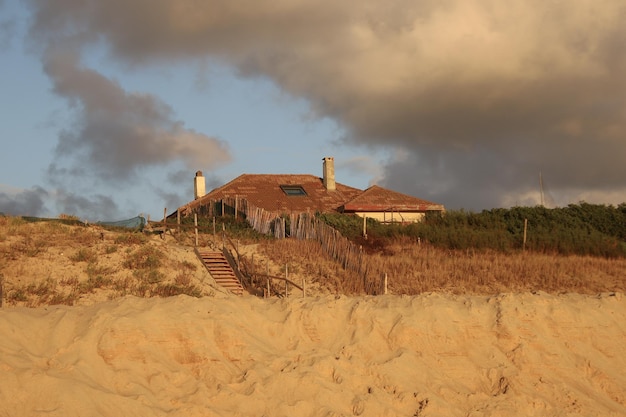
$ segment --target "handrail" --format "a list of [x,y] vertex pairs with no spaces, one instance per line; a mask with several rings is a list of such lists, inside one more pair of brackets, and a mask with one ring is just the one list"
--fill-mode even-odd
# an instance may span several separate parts
[[229,263],[234,272],[237,279],[242,286],[244,286],[243,273],[240,268],[239,266],[239,262],[235,261],[232,256],[230,252],[224,247],[222,250],[222,252]]
[[290,280],[288,278],[270,275],[253,273],[257,277],[262,277],[284,281],[292,285],[298,289],[302,291],[305,290],[301,286]]
[[[283,277],[246,271],[244,272],[241,268],[242,262],[242,257],[238,249],[238,245],[235,244],[229,236],[223,234],[224,242],[228,242],[235,252],[237,256],[237,261],[235,262],[237,267],[237,272],[241,274],[247,278],[252,282],[252,278],[259,278],[274,279],[285,282],[291,285],[299,290],[304,292],[305,290],[303,286],[299,285],[285,277]],[[225,246],[222,250],[229,251]],[[243,286],[243,280],[239,277]],[[245,262],[243,264],[247,266]]]
[[[249,266],[245,257],[239,252],[237,244],[222,230],[222,251],[231,265],[236,276],[242,286],[246,287],[252,283],[254,279],[259,279],[264,278],[285,282],[305,293],[305,285],[300,285],[285,277],[263,274],[249,271]],[[201,231],[206,230],[210,231],[214,229],[207,227],[197,226],[193,224],[182,224],[166,222],[162,221],[148,221],[152,227],[165,227],[165,230],[169,225],[173,229],[196,229]],[[220,244],[214,240],[211,241],[214,246],[218,246]],[[236,258],[230,253],[231,249],[235,252]],[[196,247],[195,252],[198,253]]]

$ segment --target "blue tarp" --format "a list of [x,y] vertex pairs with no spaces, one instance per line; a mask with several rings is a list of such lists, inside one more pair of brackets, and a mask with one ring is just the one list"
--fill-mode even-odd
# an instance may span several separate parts
[[130,219],[117,221],[99,222],[97,224],[116,227],[132,228],[137,229],[143,229],[146,223],[146,219],[141,216],[137,216]]

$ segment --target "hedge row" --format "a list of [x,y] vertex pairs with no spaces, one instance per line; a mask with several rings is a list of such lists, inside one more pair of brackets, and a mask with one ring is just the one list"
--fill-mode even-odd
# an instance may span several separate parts
[[[381,224],[372,219],[367,220],[367,236],[375,239],[405,236],[426,241],[435,246],[450,249],[492,249],[502,251],[522,250],[524,246],[524,225],[526,220],[527,228],[525,249],[529,250],[550,253],[588,255],[608,257],[626,257],[626,202],[617,206],[580,203],[560,208],[548,209],[544,207],[515,207],[508,209],[499,208],[480,212],[450,211],[442,215],[438,214],[428,215],[423,222],[406,225],[387,225]],[[354,216],[335,214],[323,214],[319,216],[329,224],[338,229],[348,238],[357,239],[363,234],[363,220]]]

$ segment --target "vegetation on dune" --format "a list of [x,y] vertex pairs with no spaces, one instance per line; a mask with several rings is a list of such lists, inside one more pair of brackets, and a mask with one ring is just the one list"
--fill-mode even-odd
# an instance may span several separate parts
[[[423,222],[414,224],[383,224],[367,218],[367,240],[363,236],[363,218],[338,214],[323,214],[317,216],[347,237],[356,249],[357,270],[350,270],[315,240],[279,239],[257,234],[242,217],[198,218],[199,246],[228,244],[255,245],[256,258],[245,254],[235,256],[242,267],[256,276],[246,284],[256,286],[256,294],[262,294],[268,283],[267,274],[277,276],[284,275],[288,264],[289,278],[298,283],[305,279],[309,290],[340,294],[383,294],[383,276],[388,278],[388,290],[395,294],[416,294],[433,291],[479,294],[526,291],[594,293],[626,292],[626,205],[611,206],[582,203],[556,209],[520,207],[486,210],[479,213],[452,211],[442,215],[427,216]],[[157,237],[134,230],[88,226],[71,218],[47,220],[15,217],[0,217],[0,281],[4,281],[2,298],[6,305],[33,306],[59,304],[74,305],[85,295],[101,292],[111,298],[129,295],[144,297],[164,297],[182,294],[198,297],[209,294],[199,286],[194,274],[198,266],[194,263],[168,260],[168,245]],[[23,281],[19,279],[27,263],[44,262],[62,254],[67,260],[61,271],[45,271],[41,277]],[[185,218],[180,228],[172,226],[167,235],[174,238],[177,245],[193,246],[196,240],[194,219]],[[272,294],[284,294],[286,285],[270,280]],[[524,247],[524,223],[528,225]],[[72,272],[62,272],[72,264]],[[113,257],[116,263],[104,261]]]
[[[127,295],[146,297],[165,297],[183,294],[196,297],[210,294],[204,292],[191,277],[197,268],[195,264],[169,260],[166,252],[150,244],[150,239],[145,235],[134,230],[100,227],[89,227],[73,219],[44,219],[0,216],[0,275],[2,299],[6,305],[22,305],[31,307],[56,304],[75,305],[82,297],[100,290],[111,299]],[[25,264],[52,261],[59,258],[66,259],[58,271],[37,269],[42,276],[30,276]],[[163,267],[165,262],[175,272],[166,277]],[[119,258],[118,262],[109,262],[111,256]]]
[[307,281],[316,283],[330,292],[341,294],[381,294],[383,290],[383,278],[387,276],[390,293],[412,295],[428,292],[446,292],[458,294],[494,294],[504,292],[542,291],[553,293],[571,292],[589,294],[626,291],[626,259],[571,255],[553,255],[521,251],[506,253],[490,250],[451,250],[438,248],[426,243],[418,244],[408,237],[388,238],[383,249],[364,255],[367,266],[367,279],[357,272],[346,270],[321,249],[318,242],[287,239],[261,244],[262,253],[279,265],[296,265]]
[[[220,237],[223,231],[229,236],[239,239],[252,240],[262,240],[271,239],[271,237],[259,233],[253,229],[243,216],[236,217],[227,215],[226,216],[206,217],[202,217],[198,216],[197,221],[199,230],[204,234],[210,235],[214,233]],[[193,216],[190,216],[181,218],[181,230],[193,231],[195,225]],[[174,222],[171,226],[174,227]]]
[[[262,245],[266,254],[279,262],[296,264],[309,274],[311,280],[321,283],[332,291],[351,294],[380,294],[383,290],[383,277],[387,275],[390,291],[397,294],[416,294],[427,291],[443,291],[459,293],[494,293],[506,291],[535,291],[588,293],[623,291],[626,287],[626,244],[624,237],[626,222],[626,204],[611,206],[582,203],[558,209],[516,207],[509,209],[488,210],[478,213],[455,211],[440,215],[427,216],[424,222],[413,224],[382,224],[372,219],[366,219],[367,238],[363,238],[363,219],[354,215],[331,214],[318,214],[318,218],[339,231],[357,247],[358,269],[347,270],[338,265],[332,252],[338,248],[332,242],[325,252],[318,242],[302,242],[288,239]],[[527,227],[525,245],[524,240],[525,223]],[[352,260],[356,257],[352,249]]]
[[408,225],[390,224],[382,224],[372,219],[367,219],[367,233],[369,242],[362,240],[363,220],[359,217],[336,214],[324,214],[320,216],[325,222],[338,229],[345,236],[360,243],[366,247],[381,246],[381,239],[404,237],[428,243],[435,247],[450,250],[466,250],[470,249],[491,250],[507,253],[524,249],[524,228],[526,220],[527,228],[525,250],[548,254],[601,256],[606,257],[626,257],[626,202],[617,206],[581,203],[561,208],[549,209],[542,207],[515,207],[508,209],[492,209],[477,213],[462,211],[450,211],[442,215],[437,214],[427,216],[423,222]]
[[[364,269],[355,272],[346,270],[316,242],[291,239],[256,239],[264,255],[283,268],[286,263],[308,279],[329,291],[344,294],[380,294],[382,290],[382,277],[387,275],[391,292],[398,294],[416,294],[429,291],[487,294],[510,291],[533,291],[594,293],[626,290],[626,240],[626,204],[611,206],[581,203],[557,209],[520,207],[486,210],[480,213],[454,211],[441,215],[428,216],[421,224],[383,224],[367,218],[367,239],[363,239],[363,219],[356,216],[337,214],[318,214],[319,218],[340,232],[362,250]],[[255,234],[244,230],[247,226],[240,221],[232,228],[225,224],[226,233],[233,238],[245,240]],[[524,249],[524,224],[526,220],[527,226],[526,244]]]

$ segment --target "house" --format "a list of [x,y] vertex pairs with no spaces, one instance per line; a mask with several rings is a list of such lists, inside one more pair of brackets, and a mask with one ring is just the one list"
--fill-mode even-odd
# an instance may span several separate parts
[[361,217],[372,218],[384,223],[397,222],[408,223],[421,221],[428,212],[445,212],[444,205],[434,203],[374,185],[361,192],[359,195],[343,204],[338,211],[345,213],[353,213]]
[[336,182],[334,171],[334,158],[327,157],[323,159],[323,174],[321,178],[313,175],[291,174],[243,174],[228,183],[205,194],[205,183],[201,171],[197,172],[194,180],[195,200],[178,209],[181,215],[188,215],[218,201],[234,201],[231,206],[239,201],[278,215],[283,214],[329,212],[352,213],[362,217],[373,218],[382,222],[415,222],[421,220],[427,212],[444,212],[444,206],[390,190],[376,185],[362,190]]

